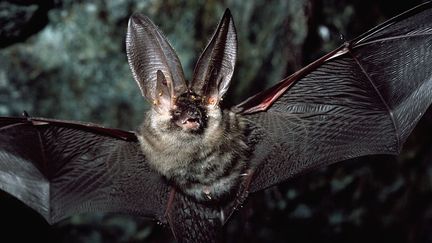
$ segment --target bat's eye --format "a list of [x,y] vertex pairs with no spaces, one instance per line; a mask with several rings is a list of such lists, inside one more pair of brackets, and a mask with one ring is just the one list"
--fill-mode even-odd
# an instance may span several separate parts
[[177,110],[176,109],[173,113],[174,116],[180,116],[181,115],[181,111]]

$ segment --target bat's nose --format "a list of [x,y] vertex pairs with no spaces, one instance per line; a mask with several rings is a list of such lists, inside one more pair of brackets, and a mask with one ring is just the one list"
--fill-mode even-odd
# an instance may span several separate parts
[[201,118],[201,112],[197,109],[192,109],[188,111],[187,115],[192,119],[197,119]]

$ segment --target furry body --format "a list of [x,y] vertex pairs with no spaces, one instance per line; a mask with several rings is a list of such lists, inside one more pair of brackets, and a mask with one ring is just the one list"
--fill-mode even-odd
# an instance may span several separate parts
[[139,138],[142,149],[152,167],[172,182],[184,193],[199,201],[208,201],[214,199],[221,199],[229,195],[238,183],[240,178],[240,174],[245,170],[245,159],[247,148],[245,134],[246,124],[240,116],[230,111],[221,111],[217,106],[207,107],[207,124],[201,133],[191,133],[183,130],[174,124],[170,114],[161,114],[152,109],[148,112],[141,128]]

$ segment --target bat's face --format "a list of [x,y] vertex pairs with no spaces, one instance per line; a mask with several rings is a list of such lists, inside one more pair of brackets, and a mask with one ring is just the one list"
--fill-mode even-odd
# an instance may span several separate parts
[[177,127],[181,129],[182,131],[190,133],[203,133],[204,129],[206,128],[208,115],[207,114],[207,109],[203,103],[203,99],[198,95],[194,93],[190,92],[186,92],[176,99],[175,103],[170,111],[171,115],[171,122]]

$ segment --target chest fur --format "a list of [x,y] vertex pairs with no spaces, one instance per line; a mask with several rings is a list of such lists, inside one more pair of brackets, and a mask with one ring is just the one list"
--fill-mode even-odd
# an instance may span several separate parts
[[144,122],[141,132],[140,141],[142,149],[152,167],[172,182],[184,193],[191,196],[199,201],[216,199],[226,196],[238,183],[240,175],[245,168],[245,156],[247,148],[244,135],[245,125],[241,118],[231,112],[225,112],[215,117],[210,117],[208,125],[202,134],[191,134],[176,130],[163,129],[163,124],[159,129],[151,126],[150,122]]

